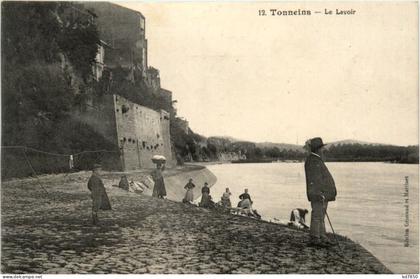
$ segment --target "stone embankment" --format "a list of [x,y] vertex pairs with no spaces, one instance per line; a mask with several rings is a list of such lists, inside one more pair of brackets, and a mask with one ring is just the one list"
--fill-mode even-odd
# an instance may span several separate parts
[[[362,247],[348,239],[339,237],[345,255],[341,255],[338,247],[319,249],[306,246],[308,236],[306,232],[292,229],[285,226],[228,214],[216,212],[169,200],[162,200],[125,191],[110,185],[118,183],[120,174],[106,173],[104,179],[113,210],[100,213],[100,226],[92,226],[90,217],[91,201],[86,185],[90,172],[50,175],[29,179],[15,180],[2,183],[2,250],[1,269],[2,273],[203,273],[390,273],[381,263]],[[170,181],[179,181],[182,188],[189,176],[194,178],[199,186],[206,179],[216,179],[206,172],[196,168],[167,171],[167,184],[170,189]],[[176,200],[182,199],[184,191],[177,186],[176,190],[168,189],[170,196]],[[128,177],[140,178],[146,173],[134,173]]]

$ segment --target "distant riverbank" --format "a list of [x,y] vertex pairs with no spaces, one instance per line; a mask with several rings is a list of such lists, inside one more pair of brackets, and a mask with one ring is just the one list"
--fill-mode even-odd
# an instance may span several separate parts
[[[209,165],[226,164],[232,164],[232,163],[236,164],[251,163],[300,163],[305,161],[305,159],[292,160],[274,159],[258,159],[250,160],[242,159],[244,160],[221,161],[194,162],[187,163],[190,165],[201,165],[205,166]],[[325,162],[329,162],[352,163],[381,163],[404,164],[419,164],[419,161],[407,161],[385,160],[380,160],[373,158],[349,159],[345,159],[325,158]]]

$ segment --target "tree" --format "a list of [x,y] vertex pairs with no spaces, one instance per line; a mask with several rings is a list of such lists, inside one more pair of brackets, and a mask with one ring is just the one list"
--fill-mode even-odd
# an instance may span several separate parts
[[[91,76],[91,67],[97,53],[98,33],[90,15],[80,9],[77,4],[66,2],[10,2],[2,2],[2,120],[2,139],[4,145],[27,145],[46,150],[55,151],[51,145],[52,139],[62,134],[62,130],[55,129],[56,125],[67,119],[74,103],[76,94],[82,88],[89,87],[85,84],[79,84],[76,88],[71,81],[79,77],[88,83]],[[59,142],[54,146],[62,146]]]

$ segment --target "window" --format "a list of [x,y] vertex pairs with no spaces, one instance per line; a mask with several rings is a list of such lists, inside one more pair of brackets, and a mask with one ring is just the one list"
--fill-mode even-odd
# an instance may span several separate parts
[[145,28],[145,19],[144,18],[140,18],[140,26],[141,30],[144,30]]

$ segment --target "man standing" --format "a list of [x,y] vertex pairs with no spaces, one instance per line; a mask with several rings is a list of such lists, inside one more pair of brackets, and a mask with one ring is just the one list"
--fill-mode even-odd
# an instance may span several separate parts
[[306,147],[310,153],[305,162],[305,169],[307,192],[307,197],[311,204],[312,210],[311,214],[310,235],[310,245],[325,247],[332,244],[326,235],[325,224],[324,220],[328,204],[328,202],[335,200],[336,194],[336,189],[334,180],[322,158],[324,144],[321,138],[317,137],[307,141]]
[[98,217],[97,212],[98,214],[99,209],[106,210],[111,210],[111,206],[103,183],[100,177],[101,165],[95,164],[93,168],[93,172],[88,182],[88,188],[91,192],[92,204],[92,221],[95,226],[98,222]]

